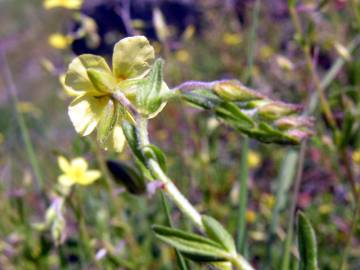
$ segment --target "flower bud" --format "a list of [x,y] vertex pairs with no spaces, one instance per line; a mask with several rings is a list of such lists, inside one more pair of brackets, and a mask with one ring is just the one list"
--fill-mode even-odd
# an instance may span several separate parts
[[293,129],[295,130],[291,130],[286,133],[285,134],[290,137],[294,140],[299,143],[305,139],[313,135],[313,132],[308,130],[303,130]]
[[287,116],[289,117],[284,117],[279,119],[274,122],[275,126],[282,130],[286,130],[296,128],[310,128],[312,127],[314,123],[314,119],[312,117],[294,116]]
[[255,100],[263,99],[265,97],[264,96],[249,88],[248,88],[239,82],[234,80],[232,81],[222,81],[215,84],[213,90],[218,96],[228,101],[236,101],[241,102]]
[[302,110],[302,106],[298,105],[282,103],[283,102],[272,102],[268,104],[258,108],[258,115],[262,118],[266,119],[267,120],[274,120],[284,116],[290,115],[301,111]]

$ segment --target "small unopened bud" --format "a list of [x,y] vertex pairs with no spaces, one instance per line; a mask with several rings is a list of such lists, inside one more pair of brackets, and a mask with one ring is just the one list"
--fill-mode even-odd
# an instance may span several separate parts
[[228,101],[235,101],[242,102],[255,100],[259,100],[264,98],[264,96],[249,88],[237,81],[223,81],[215,84],[213,89],[216,94],[220,97]]
[[295,140],[295,141],[300,142],[307,138],[308,138],[313,135],[313,132],[308,130],[304,131],[305,130],[299,130],[295,129],[287,132],[286,135],[290,137]]
[[275,126],[282,130],[292,129],[297,128],[310,128],[312,127],[314,123],[314,119],[312,117],[296,116],[287,116],[289,117],[284,117],[279,119],[274,122]]
[[272,102],[266,105],[265,105],[258,108],[258,115],[263,118],[269,120],[274,120],[279,118],[285,116],[300,112],[302,110],[302,106],[298,105],[282,103],[283,102]]

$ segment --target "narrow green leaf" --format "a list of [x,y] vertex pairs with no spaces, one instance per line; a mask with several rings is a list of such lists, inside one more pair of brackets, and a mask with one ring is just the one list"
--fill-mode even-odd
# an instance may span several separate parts
[[156,237],[180,251],[184,256],[194,261],[199,262],[210,262],[227,261],[228,254],[224,251],[220,245],[214,241],[204,237],[195,234],[172,228],[158,225],[153,225],[153,229],[156,235]]
[[148,157],[148,158],[152,158],[156,160],[159,164],[162,169],[166,172],[166,157],[162,150],[159,149],[159,148],[152,144],[148,144],[150,145],[147,145],[142,148],[144,155]]
[[[166,225],[170,227],[173,227],[172,221],[171,219],[170,208],[166,197],[165,196],[163,191],[160,192],[160,193],[163,206],[165,214],[166,220]],[[188,270],[188,268],[185,260],[181,253],[176,249],[175,250],[176,254],[177,262],[178,265],[180,270]]]
[[202,216],[202,220],[204,225],[206,234],[210,237],[209,238],[215,241],[219,244],[226,250],[231,253],[236,252],[236,249],[234,241],[232,237],[220,223],[212,217],[203,215],[205,216]]
[[317,251],[316,236],[313,228],[310,222],[307,218],[304,213],[300,212],[298,215],[298,243],[300,255],[300,270],[318,270],[317,255]]

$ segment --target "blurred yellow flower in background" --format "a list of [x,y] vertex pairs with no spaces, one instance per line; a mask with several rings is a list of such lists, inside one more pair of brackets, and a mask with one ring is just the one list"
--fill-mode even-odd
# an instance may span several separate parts
[[60,33],[55,33],[51,35],[50,35],[48,39],[48,43],[54,48],[59,49],[65,49],[69,47],[73,41],[73,37],[69,36],[66,36]]
[[190,56],[188,52],[189,51],[187,51],[183,49],[176,51],[175,55],[176,59],[180,62],[185,63],[189,62]]
[[224,44],[231,46],[235,46],[240,44],[242,41],[241,35],[238,33],[225,33],[223,36],[223,40]]
[[248,160],[249,168],[252,169],[253,169],[259,166],[261,162],[261,157],[257,152],[253,151],[249,151],[248,156]]
[[63,173],[58,177],[58,181],[61,185],[69,187],[75,184],[83,185],[87,185],[91,184],[101,176],[101,173],[97,170],[88,170],[88,164],[85,159],[80,157],[73,159],[69,162],[67,159],[62,156],[58,156],[58,164]]
[[246,221],[250,224],[254,223],[256,220],[256,216],[257,216],[255,212],[252,210],[247,210],[246,213]]
[[360,149],[358,150],[353,151],[352,156],[353,161],[358,164],[360,165]]
[[69,9],[80,9],[83,3],[83,0],[45,0],[43,4],[43,5],[45,9],[49,9],[54,8],[61,7]]

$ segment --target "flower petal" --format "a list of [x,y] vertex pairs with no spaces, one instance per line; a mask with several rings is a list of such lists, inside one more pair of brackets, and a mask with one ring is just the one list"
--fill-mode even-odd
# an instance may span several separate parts
[[116,152],[120,152],[123,150],[125,143],[126,140],[124,134],[120,125],[118,123],[114,128],[111,135],[107,141],[105,146],[105,150],[112,150]]
[[[111,71],[106,62],[102,57],[94,55],[88,54],[84,54],[74,59],[70,64],[68,71],[65,78],[65,84],[70,87],[75,91],[84,91],[93,95],[100,95],[109,92],[108,88],[112,88],[115,84],[115,80],[112,76]],[[106,77],[107,84],[103,82],[106,80],[101,80],[100,77]]]
[[95,170],[90,170],[86,172],[83,178],[78,183],[78,184],[83,185],[87,185],[91,184],[96,180],[99,178],[100,178],[101,174],[99,171]]
[[70,164],[66,158],[62,156],[59,156],[58,159],[58,164],[61,170],[66,173],[67,172],[68,172],[70,168]]
[[107,103],[109,98],[107,97],[98,98],[86,94],[79,97],[74,100],[70,105],[68,109],[68,113],[71,120],[73,124],[75,129],[80,135],[85,136],[89,135],[95,128],[98,123],[99,119],[104,108]]
[[62,185],[68,187],[73,185],[74,183],[73,179],[64,174],[62,176],[61,174],[58,178],[58,182]]
[[84,158],[80,157],[76,158],[72,160],[71,161],[71,168],[75,171],[81,172],[81,171],[85,172],[87,170],[88,166],[87,162]]
[[140,77],[144,75],[150,68],[151,64],[155,57],[154,48],[150,44],[146,37],[142,36],[135,36],[122,39],[115,45],[113,55],[113,72],[117,79],[126,79]]

